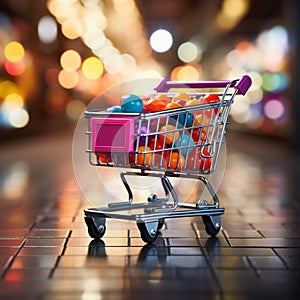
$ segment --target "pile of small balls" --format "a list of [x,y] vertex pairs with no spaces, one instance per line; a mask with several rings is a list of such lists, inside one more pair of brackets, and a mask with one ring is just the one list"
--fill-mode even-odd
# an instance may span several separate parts
[[[164,126],[160,116],[159,126],[156,126],[157,122],[152,126],[140,126],[138,134],[141,134],[137,144],[138,153],[129,153],[129,162],[132,165],[147,166],[156,166],[160,168],[175,170],[179,170],[186,169],[194,171],[210,171],[211,161],[210,153],[200,146],[205,142],[207,135],[206,129],[201,127],[200,124],[209,124],[211,116],[218,112],[218,108],[205,109],[202,114],[193,114],[187,111],[183,113],[174,115]],[[151,97],[142,97],[132,94],[122,97],[120,106],[114,106],[107,109],[107,112],[122,113],[149,113],[175,109],[185,107],[216,102],[220,101],[218,94],[207,94],[199,99],[191,98],[187,93],[180,93],[172,98],[165,94],[162,94]],[[144,135],[149,127],[153,130],[153,135]],[[177,131],[179,124],[186,130]],[[173,117],[174,123],[170,122]]]

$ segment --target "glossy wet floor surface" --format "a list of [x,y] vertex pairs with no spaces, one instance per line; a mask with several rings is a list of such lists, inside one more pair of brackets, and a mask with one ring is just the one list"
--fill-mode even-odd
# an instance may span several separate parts
[[[71,148],[72,132],[42,138],[31,138],[4,144],[0,149],[0,185],[1,189],[0,216],[0,299],[82,300],[125,299],[210,299],[218,300],[257,299],[299,299],[300,293],[300,200],[299,193],[300,159],[278,141],[243,136],[232,134],[227,139],[227,166],[218,194],[221,206],[225,208],[225,213],[222,217],[222,229],[214,239],[206,234],[201,217],[167,219],[156,242],[150,246],[144,243],[134,222],[107,219],[105,235],[102,240],[93,240],[89,237],[83,216],[83,209],[90,206],[80,192],[73,173]],[[176,185],[179,194],[191,187]],[[108,193],[103,187],[103,196],[108,197]]]

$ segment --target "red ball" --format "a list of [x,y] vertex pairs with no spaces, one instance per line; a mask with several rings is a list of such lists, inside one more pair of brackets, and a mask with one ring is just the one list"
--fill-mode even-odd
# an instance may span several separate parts
[[[201,154],[198,153],[198,151],[193,151],[189,156],[187,162],[187,167],[189,170],[196,171],[209,171],[211,166],[211,158],[209,157],[202,157]],[[208,151],[203,151],[203,155],[207,156],[210,155]]]

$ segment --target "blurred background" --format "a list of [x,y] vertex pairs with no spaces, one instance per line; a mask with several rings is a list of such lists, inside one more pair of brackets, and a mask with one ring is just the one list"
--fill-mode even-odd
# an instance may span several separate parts
[[298,97],[299,93],[299,1],[292,0],[122,0],[1,0],[0,5],[0,142],[61,130],[74,126],[85,107],[95,96],[113,85],[138,78],[170,76],[174,80],[208,80],[233,79],[249,73],[254,83],[246,96],[236,100],[231,112],[231,130],[284,140],[291,144],[295,150],[300,151],[300,108]]

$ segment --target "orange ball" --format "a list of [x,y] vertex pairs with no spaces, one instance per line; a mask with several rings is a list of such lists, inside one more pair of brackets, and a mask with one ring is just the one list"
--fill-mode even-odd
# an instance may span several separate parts
[[186,101],[185,106],[190,106],[199,105],[200,104],[200,100],[193,99],[191,100]]
[[186,93],[181,93],[177,95],[173,98],[173,101],[181,100],[185,100],[186,101],[191,100],[190,96]]
[[156,112],[165,109],[166,105],[171,102],[171,100],[168,96],[164,95],[161,95],[155,98],[151,98],[147,101],[144,102],[144,109],[148,110],[150,112]]
[[151,151],[152,151],[150,147],[140,146],[138,149],[139,152],[150,152],[148,153],[143,153],[137,154],[137,163],[138,165],[142,165],[151,166],[152,160],[152,155]]
[[199,125],[208,125],[210,122],[210,118],[205,114],[201,114],[203,113],[199,114],[195,116],[195,120],[197,121]]
[[176,170],[175,169],[179,170],[183,169],[185,163],[185,159],[183,155],[178,152],[171,152],[168,157],[167,162],[167,167],[170,169]]
[[171,102],[171,98],[168,96],[164,94],[162,94],[158,96],[157,99],[158,99],[165,102],[166,103],[167,103]]
[[110,154],[108,153],[100,153],[98,157],[100,163],[103,164],[107,164],[112,163],[112,159]]
[[167,168],[167,163],[166,158],[162,153],[156,152],[154,155],[153,153],[154,157],[154,164],[156,167],[163,168]]
[[[166,144],[171,144],[175,142],[178,138],[179,136],[179,132],[177,131],[172,131],[176,129],[175,126],[171,125],[165,125],[167,126],[162,126],[160,130],[163,133],[159,134],[159,139]],[[167,132],[170,131],[172,132]]]
[[170,109],[178,108],[182,107],[179,103],[173,102],[169,103],[168,103],[165,108],[165,110]]

